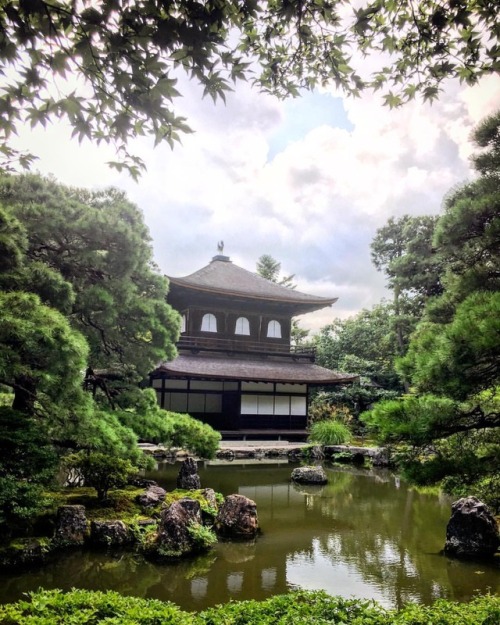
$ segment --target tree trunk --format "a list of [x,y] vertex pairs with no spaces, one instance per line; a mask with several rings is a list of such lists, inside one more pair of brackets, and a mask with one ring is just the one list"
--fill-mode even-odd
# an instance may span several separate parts
[[28,415],[33,415],[34,411],[34,406],[36,398],[36,382],[31,376],[20,376],[15,380],[14,395],[14,399],[12,407],[13,409]]
[[[400,323],[400,313],[399,298],[400,292],[399,285],[396,283],[394,286],[394,309],[396,320],[396,333],[397,345],[399,356],[405,356],[405,347],[403,337],[402,329]],[[409,393],[409,384],[407,380],[403,378],[403,386],[405,393]]]

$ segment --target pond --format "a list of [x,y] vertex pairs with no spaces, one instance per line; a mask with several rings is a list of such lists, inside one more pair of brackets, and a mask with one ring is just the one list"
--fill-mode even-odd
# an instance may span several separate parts
[[[249,461],[244,464],[217,462],[198,465],[203,487],[211,487],[225,494],[239,493],[256,501],[262,533],[254,543],[219,543],[212,552],[195,559],[163,565],[146,562],[137,555],[118,553],[71,552],[41,569],[21,574],[0,574],[0,602],[15,601],[25,592],[39,587],[69,589],[73,587],[116,590],[124,594],[173,601],[185,610],[197,610],[233,599],[262,599],[297,588],[323,589],[332,594],[375,599],[387,607],[400,607],[408,601],[430,603],[438,597],[466,601],[478,591],[500,594],[500,570],[497,564],[459,561],[440,555],[450,514],[450,499],[414,491],[391,472],[326,466],[329,482],[325,487],[299,487],[290,483],[289,478],[294,465],[285,462]],[[174,488],[178,466],[165,464],[149,476],[170,490]]]

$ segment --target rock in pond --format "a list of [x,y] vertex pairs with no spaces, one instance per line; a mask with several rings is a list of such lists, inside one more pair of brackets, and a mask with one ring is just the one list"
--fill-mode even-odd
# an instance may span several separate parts
[[30,537],[31,538],[19,538],[12,542],[7,546],[0,549],[0,569],[23,568],[45,564],[52,549],[51,539]]
[[495,518],[487,506],[477,498],[471,496],[458,500],[452,504],[452,514],[447,526],[446,534],[445,553],[459,557],[488,557],[493,556],[500,546],[500,537],[498,525]]
[[196,461],[192,458],[188,456],[181,464],[180,470],[177,479],[177,488],[188,490],[196,490],[201,488],[201,482],[198,474]]
[[215,491],[210,488],[206,488],[201,491],[202,495],[205,499],[208,505],[215,510],[217,510],[218,506],[216,495]]
[[235,494],[227,496],[220,508],[215,521],[215,529],[218,534],[227,538],[244,539],[250,539],[255,537],[259,531],[259,527],[256,503],[252,500],[242,495]]
[[58,507],[56,525],[53,542],[57,547],[74,546],[78,546],[84,544],[87,534],[87,523],[85,506],[81,505],[66,505]]
[[301,484],[313,484],[322,485],[327,483],[328,481],[325,471],[321,466],[306,466],[296,468],[292,471],[291,480],[294,482]]
[[159,486],[155,483],[148,486],[145,492],[141,494],[136,497],[136,501],[142,506],[146,508],[155,506],[164,501],[166,494],[166,490]]
[[181,557],[196,552],[198,549],[196,542],[188,528],[201,524],[201,508],[198,501],[188,498],[184,498],[174,502],[166,509],[162,511],[159,524],[157,537],[150,555],[159,558],[170,558]]
[[105,546],[120,546],[125,545],[131,542],[131,535],[125,523],[119,520],[104,520],[100,521],[91,521],[90,540],[95,544]]

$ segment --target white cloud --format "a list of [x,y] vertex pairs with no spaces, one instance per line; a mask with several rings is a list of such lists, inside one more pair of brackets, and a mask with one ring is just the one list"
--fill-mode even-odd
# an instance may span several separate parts
[[[311,118],[307,124],[295,124],[304,129],[302,136],[284,140],[283,127],[292,128],[295,115],[304,115],[304,107],[293,107],[241,85],[229,98],[226,106],[199,99],[199,90],[186,81],[180,86],[185,95],[179,106],[197,132],[186,137],[173,151],[163,145],[153,151],[150,140],[135,140],[130,147],[143,157],[149,169],[138,184],[108,169],[104,163],[114,156],[109,148],[70,143],[66,128],[55,127],[45,132],[23,132],[20,140],[43,156],[37,166],[44,173],[51,172],[64,183],[86,186],[114,185],[123,188],[144,211],[153,238],[156,257],[161,269],[169,275],[186,275],[205,265],[216,252],[216,241],[224,239],[226,253],[247,269],[254,270],[258,257],[266,252],[281,261],[284,273],[295,273],[300,290],[316,294],[340,297],[334,307],[304,318],[303,324],[313,328],[376,303],[384,294],[384,279],[370,264],[369,244],[376,231],[391,215],[438,213],[443,195],[454,185],[473,175],[468,160],[473,149],[469,139],[472,128],[482,117],[494,111],[500,99],[500,79],[491,76],[472,88],[450,83],[439,101],[432,105],[413,102],[395,111],[383,107],[378,96],[368,94],[357,100],[334,101],[338,124],[320,110],[329,102],[324,94],[319,105],[311,108]],[[277,153],[275,139],[279,135],[282,151]]]

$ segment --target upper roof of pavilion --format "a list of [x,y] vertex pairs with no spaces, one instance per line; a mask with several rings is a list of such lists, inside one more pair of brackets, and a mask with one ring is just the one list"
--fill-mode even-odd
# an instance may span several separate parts
[[336,302],[338,298],[328,298],[307,294],[281,285],[268,280],[257,274],[242,268],[232,263],[229,257],[220,254],[215,256],[209,264],[195,272],[185,277],[177,278],[169,276],[171,295],[175,297],[177,293],[186,289],[194,293],[204,293],[226,297],[265,302],[271,302],[284,305],[296,314],[300,314],[320,309],[331,305]]

